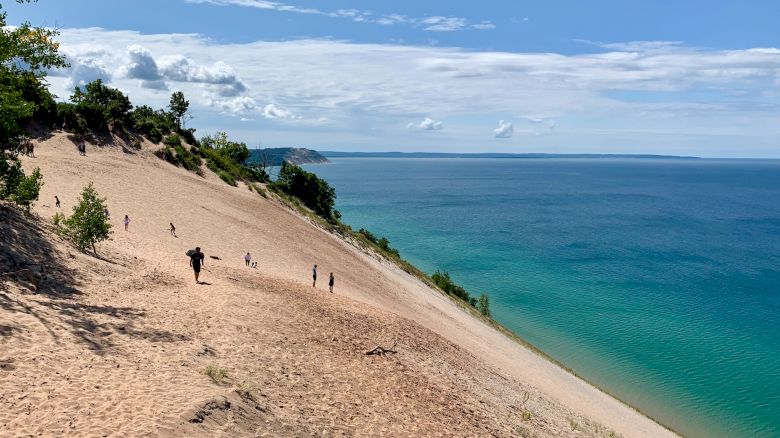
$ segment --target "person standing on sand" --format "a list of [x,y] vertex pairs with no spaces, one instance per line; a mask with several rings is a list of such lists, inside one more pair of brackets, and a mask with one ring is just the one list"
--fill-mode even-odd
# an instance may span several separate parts
[[251,259],[251,255],[248,251],[244,257],[245,261],[245,264],[248,268],[250,265]]
[[125,232],[126,231],[128,231],[128,227],[130,222],[129,216],[126,214],[123,221],[124,225]]
[[178,237],[176,235],[176,230],[174,225],[171,221],[170,226],[170,232],[174,237]]
[[316,263],[313,267],[312,271],[313,283],[313,287],[316,287],[317,271],[317,267]]
[[201,266],[205,264],[205,255],[200,251],[200,247],[196,247],[194,252],[190,256],[190,265],[193,269],[196,282],[196,284],[200,284],[199,279],[199,275],[201,268]]
[[328,281],[329,289],[330,293],[333,293],[334,282],[335,282],[334,276],[332,272],[331,272],[329,276],[329,283]]
[[55,197],[55,204],[56,208],[60,208],[61,206],[60,200],[56,194]]

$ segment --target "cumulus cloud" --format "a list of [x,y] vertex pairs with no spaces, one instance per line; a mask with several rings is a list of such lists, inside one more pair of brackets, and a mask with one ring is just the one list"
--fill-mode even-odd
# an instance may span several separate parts
[[266,118],[273,119],[296,119],[301,117],[295,115],[291,112],[287,110],[277,107],[275,104],[271,103],[265,106],[262,111],[262,115]]
[[511,138],[514,133],[514,129],[512,123],[500,119],[498,128],[494,129],[494,138]]
[[239,114],[250,112],[256,110],[258,107],[257,102],[252,97],[246,96],[237,97],[226,99],[211,99],[207,101],[209,105],[220,110],[228,113]]
[[437,121],[430,118],[431,117],[427,117],[419,123],[409,123],[407,126],[408,129],[412,129],[426,131],[432,131],[439,130],[443,129],[443,125],[441,121]]
[[144,47],[136,44],[127,47],[127,53],[130,61],[125,67],[125,73],[128,78],[145,80],[150,81],[155,81],[162,78],[155,60],[150,51]]
[[307,7],[303,7],[287,3],[264,0],[185,0],[189,3],[196,4],[208,4],[220,6],[237,6],[284,12],[324,16],[332,18],[345,18],[356,22],[371,23],[382,25],[389,25],[404,24],[421,27],[426,31],[443,32],[457,31],[471,28],[480,30],[492,29],[496,27],[491,21],[483,21],[473,24],[466,18],[458,17],[434,16],[416,18],[398,14],[377,15],[368,10],[350,9],[341,9],[330,11]]

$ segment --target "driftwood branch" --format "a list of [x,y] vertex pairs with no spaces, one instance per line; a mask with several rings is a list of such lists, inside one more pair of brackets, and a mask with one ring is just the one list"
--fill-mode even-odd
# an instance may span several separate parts
[[393,346],[389,348],[385,348],[381,346],[378,345],[364,354],[369,355],[376,355],[383,356],[386,354],[392,353],[394,354],[398,352],[395,349],[397,342],[394,342]]

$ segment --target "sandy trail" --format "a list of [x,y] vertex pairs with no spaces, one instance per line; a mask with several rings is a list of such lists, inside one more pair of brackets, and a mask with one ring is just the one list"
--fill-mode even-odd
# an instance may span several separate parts
[[[54,195],[58,195],[68,215],[82,187],[90,180],[107,200],[115,230],[111,240],[98,246],[103,261],[77,252],[44,229],[22,232],[17,238],[38,233],[41,240],[16,250],[61,266],[60,282],[50,284],[53,294],[33,294],[11,285],[0,299],[0,403],[11,407],[0,412],[0,427],[17,435],[76,433],[84,435],[339,436],[608,436],[610,428],[626,436],[655,437],[675,435],[464,312],[449,299],[390,264],[366,254],[313,225],[279,203],[242,188],[229,187],[210,173],[204,179],[154,158],[147,143],[141,152],[114,146],[90,148],[83,158],[62,133],[36,146],[36,159],[25,158],[25,167],[40,166],[46,180],[36,212],[45,219],[55,214]],[[184,251],[199,245],[208,256],[202,278],[208,285],[195,286]],[[363,354],[376,344],[390,345],[397,340],[399,353],[383,358]],[[229,378],[217,385],[201,372],[209,365],[227,370]],[[244,267],[243,256],[248,250],[259,264],[257,271]],[[337,276],[336,295],[326,293],[327,273]],[[310,287],[310,269],[319,264],[318,289]],[[241,398],[235,388],[253,387],[252,396]],[[176,224],[178,239],[168,233],[168,222]],[[129,232],[122,229],[121,218],[130,215]],[[78,293],[64,294],[66,285]]]

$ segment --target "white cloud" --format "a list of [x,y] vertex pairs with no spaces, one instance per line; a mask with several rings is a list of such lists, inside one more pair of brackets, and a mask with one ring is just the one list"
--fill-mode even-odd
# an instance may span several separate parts
[[278,107],[274,104],[270,103],[263,108],[262,114],[265,118],[274,119],[295,119],[300,118],[289,111]]
[[238,97],[223,99],[218,99],[208,100],[208,104],[225,112],[236,114],[241,114],[253,111],[257,109],[257,103],[252,97],[244,96],[240,96]]
[[430,118],[431,117],[427,117],[419,123],[409,123],[407,126],[408,129],[413,129],[425,131],[430,131],[441,130],[443,129],[443,125],[441,121],[437,121]]
[[510,138],[514,135],[514,130],[511,122],[507,122],[500,119],[498,128],[494,129],[494,138]]
[[333,11],[325,11],[320,9],[298,6],[282,2],[263,0],[186,0],[187,3],[196,4],[208,4],[220,6],[237,6],[284,12],[324,16],[332,18],[343,18],[362,23],[372,23],[386,26],[399,24],[403,24],[421,27],[428,31],[440,32],[457,31],[470,28],[479,30],[492,29],[496,27],[491,21],[483,21],[471,25],[468,19],[460,17],[433,16],[418,18],[409,17],[398,14],[376,15],[370,11],[355,9],[340,9]]
[[[200,123],[206,123],[210,109],[246,117],[262,117],[268,102],[283,103],[282,111],[296,110],[296,124],[313,129],[318,126],[331,132],[330,142],[376,127],[384,133],[392,133],[392,126],[406,126],[411,114],[422,119],[428,113],[453,121],[499,114],[508,119],[538,118],[549,123],[566,118],[566,129],[556,128],[556,136],[544,136],[544,140],[565,142],[567,136],[583,145],[576,133],[588,128],[595,143],[606,138],[600,130],[618,126],[632,132],[693,132],[722,137],[730,144],[745,144],[741,136],[761,137],[763,144],[778,146],[777,108],[780,103],[780,50],[769,48],[741,50],[705,50],[685,47],[639,52],[612,50],[576,55],[463,50],[459,48],[386,44],[364,44],[327,40],[304,40],[221,44],[197,35],[177,34],[143,35],[137,32],[94,29],[63,29],[59,40],[73,67],[49,78],[54,92],[67,98],[71,84],[100,77],[129,93],[134,102],[164,107],[170,95],[125,75],[133,61],[127,48],[137,44],[150,52],[164,81],[185,92]],[[435,136],[420,136],[421,141],[445,141],[474,145],[484,134],[484,127],[448,123],[447,129]],[[517,137],[526,131],[514,128]],[[705,92],[707,100],[698,99]]]

